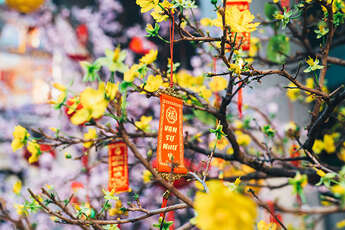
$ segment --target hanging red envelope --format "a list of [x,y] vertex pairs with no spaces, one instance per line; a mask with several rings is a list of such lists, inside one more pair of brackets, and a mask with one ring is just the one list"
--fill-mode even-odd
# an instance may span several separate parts
[[109,191],[116,190],[114,191],[118,193],[121,192],[125,192],[129,190],[128,167],[128,155],[127,146],[124,142],[120,141],[115,143],[108,145],[109,156],[108,161],[109,159],[109,176],[108,187]]
[[168,173],[172,172],[172,165],[174,165],[173,173],[180,174],[186,174],[187,170],[184,165],[184,155],[183,132],[183,101],[173,96],[162,93],[160,96],[160,100],[161,106],[159,127],[158,136],[157,158],[158,160],[158,172],[164,173]]

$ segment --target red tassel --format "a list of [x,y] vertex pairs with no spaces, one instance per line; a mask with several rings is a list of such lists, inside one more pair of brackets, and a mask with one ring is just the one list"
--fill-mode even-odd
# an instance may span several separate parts
[[[174,213],[174,211],[169,211],[167,214],[167,221],[171,221],[175,222]],[[174,230],[174,223],[170,226],[169,230]]]
[[242,84],[241,82],[239,86],[240,88],[238,92],[238,103],[237,101],[238,108],[239,118],[242,119],[242,106],[243,102],[242,87],[241,88]]
[[[169,200],[163,197],[163,199],[162,203],[161,208],[163,208],[167,207],[167,201]],[[164,218],[162,217],[164,217],[164,213],[162,213],[164,212],[160,213],[160,217]]]

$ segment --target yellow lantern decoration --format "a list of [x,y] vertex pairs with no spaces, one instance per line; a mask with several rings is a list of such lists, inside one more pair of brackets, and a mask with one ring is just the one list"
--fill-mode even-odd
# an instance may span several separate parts
[[22,13],[30,13],[36,11],[42,5],[43,5],[45,0],[6,0],[6,3],[9,7]]

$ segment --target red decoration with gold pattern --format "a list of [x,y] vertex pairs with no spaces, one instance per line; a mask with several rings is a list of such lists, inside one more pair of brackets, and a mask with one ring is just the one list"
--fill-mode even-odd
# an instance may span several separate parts
[[161,108],[160,117],[158,137],[157,157],[158,161],[158,171],[168,173],[172,171],[171,163],[175,164],[173,172],[179,174],[184,174],[188,172],[184,165],[184,156],[183,133],[183,115],[182,110],[183,104],[182,100],[172,96],[165,94],[161,94],[160,97]]
[[[236,41],[235,46],[237,47],[240,43],[241,45],[242,50],[247,51],[250,49],[250,32],[238,32],[236,36]],[[237,1],[227,0],[227,4],[226,2],[227,7],[237,7],[240,11],[249,10],[249,2],[251,1]],[[232,41],[235,37],[235,33],[231,33],[232,39]]]
[[121,141],[108,145],[109,153],[109,174],[108,189],[109,191],[116,190],[114,191],[118,193],[121,192],[125,192],[129,190],[128,167],[128,156],[127,145],[123,142]]

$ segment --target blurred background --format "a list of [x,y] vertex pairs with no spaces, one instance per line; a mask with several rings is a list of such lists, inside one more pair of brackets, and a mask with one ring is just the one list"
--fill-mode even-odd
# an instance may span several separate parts
[[[61,185],[66,194],[75,188],[76,183],[85,183],[86,177],[76,179],[83,167],[79,162],[65,162],[63,153],[58,154],[52,149],[42,156],[39,163],[34,166],[29,166],[27,160],[27,151],[14,154],[10,146],[14,126],[19,124],[25,127],[58,127],[80,135],[79,127],[71,127],[66,117],[47,103],[59,93],[51,86],[54,81],[70,86],[70,90],[80,91],[83,74],[79,62],[94,59],[104,54],[105,49],[113,49],[118,45],[127,50],[126,64],[130,65],[154,47],[159,50],[159,65],[166,66],[169,53],[168,47],[158,39],[149,39],[145,37],[145,25],[153,21],[149,15],[142,15],[134,0],[21,0],[10,0],[8,5],[4,0],[0,0],[0,183],[0,198],[0,203],[16,203],[17,197],[7,193],[12,189],[13,182],[19,177],[26,187],[38,188],[47,184]],[[265,105],[266,111],[276,114],[277,124],[286,124],[293,119],[303,128],[310,121],[306,119],[310,108],[297,102],[288,107],[279,106],[290,104],[282,88],[288,82],[277,78],[270,78],[253,89],[246,89],[244,93],[245,103],[254,103],[255,95],[261,95],[269,101]],[[209,70],[211,66],[201,66],[201,59],[195,56],[197,49],[193,44],[181,42],[175,46],[175,60],[181,63],[181,68],[188,69],[197,75]],[[342,83],[345,83],[344,67],[331,67],[328,74],[327,85],[330,89],[334,89]],[[92,172],[97,176],[90,180],[94,187],[105,187],[107,174],[107,164]],[[215,15],[209,0],[196,1],[200,8],[195,12],[198,19]],[[37,216],[38,229],[72,229],[72,227],[52,225],[48,228],[49,218]],[[263,7],[265,0],[253,0],[251,7],[252,14],[264,16]],[[334,229],[334,218],[342,219],[334,216],[325,219],[324,225],[318,225],[318,229]],[[263,191],[263,196],[271,200],[291,191],[291,187],[274,194]],[[331,55],[345,59],[345,46],[343,45],[332,51]],[[254,34],[267,41],[273,33],[269,28]],[[309,202],[318,205],[318,194],[310,189],[308,193]],[[163,24],[160,31],[163,37],[168,34],[168,26]],[[11,229],[10,225],[0,220],[0,229]],[[127,229],[139,229],[141,222],[134,226],[129,225]],[[132,174],[133,180],[141,178],[141,174]],[[65,150],[74,153],[82,150],[76,148]],[[288,222],[294,222],[293,216],[287,216]],[[191,213],[182,213],[180,217],[194,215]],[[104,72],[101,78],[106,78],[108,73]],[[148,198],[146,202],[150,204],[150,197],[147,193]],[[264,42],[261,53],[265,53]],[[271,182],[279,184],[281,180]],[[288,198],[282,202],[290,202]],[[264,64],[259,68],[266,68]],[[292,46],[291,53],[295,52]],[[269,88],[271,93],[267,94]]]

